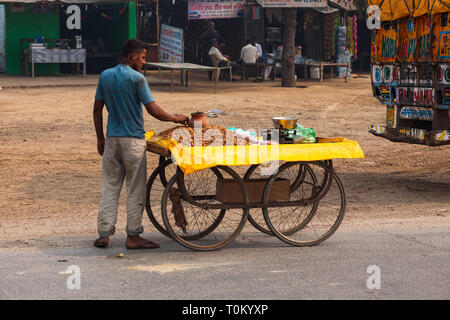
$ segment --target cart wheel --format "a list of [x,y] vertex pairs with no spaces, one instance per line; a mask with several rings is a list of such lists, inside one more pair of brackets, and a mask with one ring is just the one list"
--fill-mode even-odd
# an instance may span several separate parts
[[[161,201],[164,190],[168,183],[168,179],[174,176],[177,170],[177,166],[173,163],[171,159],[166,160],[162,157],[162,161],[160,158],[160,165],[154,171],[150,177],[147,184],[146,203],[146,207],[147,213],[151,221],[158,231],[168,237],[172,237],[169,232],[165,228],[161,213]],[[217,219],[209,226],[205,226],[204,230],[199,229],[197,233],[193,233],[182,237],[187,240],[193,240],[202,238],[214,230],[218,223],[219,224],[225,213],[225,209],[217,217]]]
[[[278,177],[287,178],[290,180],[290,191],[291,193],[298,189],[303,182],[307,181],[312,181],[317,185],[317,180],[312,170],[306,164],[297,162],[296,165],[291,167],[289,171],[294,170],[294,172],[288,172],[291,174],[288,176],[284,175]],[[248,220],[255,228],[264,233],[270,235],[274,235],[267,226],[264,219],[264,215],[262,210],[258,208],[259,209],[250,209]],[[256,174],[256,168],[260,165],[252,165],[247,171],[244,176],[244,181],[249,179],[256,178],[260,178],[264,176]],[[299,224],[296,228],[292,228],[291,230],[286,230],[285,233],[294,232],[299,228],[301,228],[303,224]],[[314,213],[316,206],[310,204],[310,214]],[[305,178],[309,175],[309,179]]]
[[162,195],[167,184],[167,178],[171,179],[170,178],[175,175],[177,166],[173,163],[171,159],[164,160],[161,156],[160,160],[159,165],[153,172],[150,176],[147,183],[146,198],[146,208],[147,214],[150,220],[157,230],[166,236],[171,238],[171,236],[167,231],[164,226],[160,212],[161,212],[161,201]]
[[[346,205],[344,189],[340,180],[334,172],[331,167],[324,163],[307,163],[308,171],[313,172],[315,168],[317,172],[321,172],[327,176],[326,189],[322,189],[325,178],[321,179],[313,179],[316,175],[307,174],[304,181],[290,196],[290,201],[314,200],[314,210],[304,210],[309,207],[295,205],[280,207],[268,207],[263,209],[264,217],[266,223],[270,230],[281,240],[289,244],[296,246],[308,246],[315,245],[327,239],[336,231],[343,219]],[[264,205],[271,204],[268,200],[268,196],[275,179],[284,176],[295,163],[287,163],[281,167],[278,174],[271,177],[264,190],[263,201]],[[319,202],[318,197],[321,198]]]
[[[333,180],[331,174],[333,171],[332,163],[329,159],[325,161],[318,161],[303,163],[306,168],[309,168],[309,171],[316,177],[316,181],[314,182],[313,187],[312,194],[306,198],[307,200],[318,201],[322,199],[326,194],[331,186]],[[293,193],[299,185],[295,185],[295,187],[290,189]],[[309,183],[311,182],[305,181],[301,181],[301,183]]]
[[[216,193],[216,184],[219,178],[232,179],[237,181],[242,191],[244,200],[243,204],[248,204],[248,195],[242,180],[231,168],[220,166],[215,168],[198,171],[185,176],[179,168],[176,174],[169,181],[162,196],[161,209],[162,218],[167,231],[171,234],[172,238],[182,245],[192,250],[203,251],[217,250],[231,243],[239,234],[245,225],[248,215],[248,209],[225,209],[228,204],[223,204],[215,199]],[[210,232],[199,239],[194,239],[190,236],[204,230]],[[183,220],[175,213],[182,206]],[[205,205],[218,205],[213,210]],[[173,198],[177,193],[181,193],[177,200]]]

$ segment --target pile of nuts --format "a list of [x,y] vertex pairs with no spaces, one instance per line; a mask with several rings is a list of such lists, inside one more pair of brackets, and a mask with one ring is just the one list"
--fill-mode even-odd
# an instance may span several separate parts
[[[171,139],[176,141],[184,146],[195,146],[194,142],[199,145],[200,145],[197,141],[201,141],[202,146],[207,146],[212,144],[213,146],[222,145],[248,145],[250,140],[240,138],[232,131],[220,126],[209,125],[205,128],[202,128],[201,138],[199,132],[194,131],[194,129],[188,126],[178,126],[159,132],[156,136],[162,139]],[[200,137],[193,136],[196,132]],[[216,141],[221,135],[221,141]],[[189,141],[183,141],[188,139],[189,137]]]

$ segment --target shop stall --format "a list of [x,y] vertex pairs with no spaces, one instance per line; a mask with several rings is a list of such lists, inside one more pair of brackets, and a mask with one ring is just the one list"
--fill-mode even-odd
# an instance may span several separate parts
[[[24,74],[28,69],[34,70],[36,75],[53,75],[61,73],[74,73],[73,65],[84,65],[83,72],[98,73],[109,67],[117,64],[122,44],[128,39],[136,37],[136,7],[134,2],[107,0],[72,0],[43,2],[35,0],[0,0],[4,3],[5,27],[5,41],[6,73],[14,75]],[[76,68],[80,73],[82,68]]]

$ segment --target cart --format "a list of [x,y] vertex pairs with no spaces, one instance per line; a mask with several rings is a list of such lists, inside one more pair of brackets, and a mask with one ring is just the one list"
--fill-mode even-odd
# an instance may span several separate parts
[[[178,147],[171,141],[154,138],[147,140],[148,151],[159,155],[159,164],[148,179],[146,195],[146,211],[156,229],[185,247],[198,251],[218,250],[231,243],[243,230],[248,220],[253,227],[266,234],[274,236],[286,243],[295,246],[310,246],[319,244],[330,237],[338,228],[344,217],[346,206],[345,194],[343,185],[333,168],[332,159],[339,158],[363,158],[364,156],[358,144],[345,138],[321,139],[316,144],[267,146]],[[195,151],[202,151],[201,162],[187,161],[196,157]],[[224,186],[228,188],[226,193],[220,191]],[[239,150],[246,156],[236,156]]]

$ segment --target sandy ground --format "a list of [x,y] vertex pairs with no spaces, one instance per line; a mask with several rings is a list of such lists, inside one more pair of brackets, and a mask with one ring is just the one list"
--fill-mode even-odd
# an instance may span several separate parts
[[[335,160],[335,167],[345,186],[348,202],[347,213],[341,228],[351,229],[450,226],[450,146],[432,147],[394,143],[368,134],[371,123],[384,123],[385,109],[371,94],[370,77],[366,74],[354,75],[349,84],[340,79],[327,80],[323,83],[299,80],[297,88],[281,88],[279,82],[220,82],[218,92],[214,95],[213,84],[205,80],[205,74],[191,76],[189,88],[175,86],[175,93],[170,93],[169,86],[150,80],[153,93],[158,104],[170,112],[187,114],[199,110],[221,109],[229,114],[210,120],[211,124],[249,129],[271,128],[271,116],[297,116],[301,125],[314,128],[321,137],[344,137],[358,141],[365,154],[365,159]],[[92,106],[97,76],[90,76],[85,79],[78,77],[39,77],[33,80],[9,77],[0,80],[3,89],[0,94],[0,246],[4,248],[29,248],[35,246],[60,246],[64,243],[54,241],[66,235],[91,235],[96,238],[96,219],[102,184],[101,158],[96,151],[96,141],[92,118]],[[145,114],[145,127],[157,132],[175,125],[158,121]],[[126,222],[125,199],[122,195],[116,233],[123,234]],[[149,154],[148,161],[148,174],[156,167],[157,157]],[[155,230],[144,212],[144,227],[146,231]],[[41,88],[28,88],[35,85]]]

